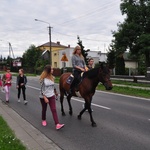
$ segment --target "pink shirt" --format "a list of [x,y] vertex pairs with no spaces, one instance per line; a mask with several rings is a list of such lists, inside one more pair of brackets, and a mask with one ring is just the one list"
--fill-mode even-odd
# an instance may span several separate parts
[[5,85],[11,86],[11,82],[12,76],[10,73],[6,73],[5,75],[6,81]]

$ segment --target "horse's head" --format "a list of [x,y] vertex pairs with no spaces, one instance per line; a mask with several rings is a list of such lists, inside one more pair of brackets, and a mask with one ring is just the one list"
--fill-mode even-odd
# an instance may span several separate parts
[[110,69],[108,67],[103,64],[101,64],[99,72],[99,81],[105,86],[106,90],[111,90],[112,88],[112,84],[110,78]]

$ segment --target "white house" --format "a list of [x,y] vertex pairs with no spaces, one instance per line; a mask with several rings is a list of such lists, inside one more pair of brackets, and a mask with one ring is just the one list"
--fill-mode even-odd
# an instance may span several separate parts
[[[64,63],[65,63],[65,67],[72,67],[72,64],[71,59],[74,48],[69,47],[71,48],[67,48],[65,49],[59,50],[59,62],[60,60],[59,64],[60,64],[59,68],[60,68],[64,67]],[[104,62],[106,62],[107,58],[107,57],[106,53],[102,53],[99,51],[89,51],[88,54],[87,58],[88,57],[89,58],[93,58],[94,60],[94,64],[98,63],[99,61]],[[62,58],[65,53],[68,59],[69,60],[65,62],[61,61]]]

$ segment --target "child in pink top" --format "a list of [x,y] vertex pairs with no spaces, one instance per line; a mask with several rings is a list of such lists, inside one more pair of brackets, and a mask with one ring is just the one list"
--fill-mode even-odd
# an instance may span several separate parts
[[2,79],[5,92],[6,98],[6,102],[9,103],[10,91],[11,84],[12,76],[10,72],[10,70],[8,67],[5,74],[4,74]]
[[1,92],[3,88],[2,87],[2,83],[1,74],[0,77],[0,84]]

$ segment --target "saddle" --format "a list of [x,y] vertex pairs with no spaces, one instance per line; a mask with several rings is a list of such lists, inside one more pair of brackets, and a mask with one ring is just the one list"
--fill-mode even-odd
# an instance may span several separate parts
[[72,81],[73,83],[74,78],[73,74],[72,74],[67,78],[66,82],[71,85]]
[[[72,74],[67,78],[66,82],[71,85],[74,79],[74,75]],[[78,85],[82,82],[83,78],[84,72],[81,72],[80,76],[78,78],[79,81],[77,85]]]
[[[82,97],[78,88],[79,87],[79,83],[80,85],[83,79],[83,76],[84,72],[83,72],[79,75],[78,80],[75,84],[75,82],[73,83],[74,80],[74,78],[73,74],[72,74],[67,78],[66,83],[70,85],[71,87],[72,85],[73,84],[74,86],[74,90],[76,91],[74,91],[76,95],[76,96],[81,98]],[[66,95],[70,94],[72,92],[71,88],[69,92],[66,92]]]

